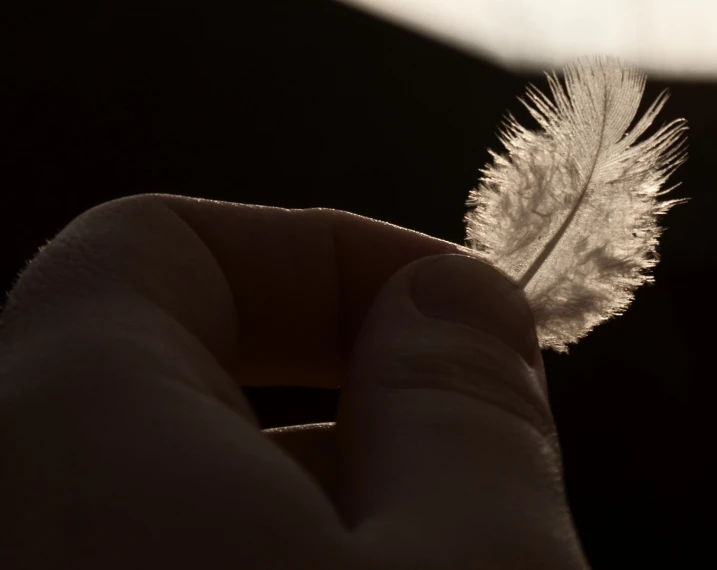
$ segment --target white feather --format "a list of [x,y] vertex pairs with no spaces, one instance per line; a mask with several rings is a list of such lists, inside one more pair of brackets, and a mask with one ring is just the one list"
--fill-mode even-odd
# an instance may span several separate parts
[[477,256],[505,273],[523,288],[533,310],[541,346],[563,352],[600,323],[625,311],[634,297],[635,288],[654,279],[647,273],[658,262],[656,247],[661,230],[657,219],[682,200],[657,201],[657,197],[676,187],[661,189],[665,181],[686,158],[686,123],[682,118],[665,125],[645,140],[636,141],[650,126],[668,98],[664,91],[631,130],[627,131],[637,112],[647,77],[634,67],[611,57],[580,58],[564,67],[566,90],[554,74],[546,74],[554,101],[530,85],[527,92],[529,103],[521,99],[542,130],[528,131],[509,115],[500,139],[508,152],[506,156],[491,152],[494,161],[484,169],[480,185],[469,194],[467,220],[467,240]]

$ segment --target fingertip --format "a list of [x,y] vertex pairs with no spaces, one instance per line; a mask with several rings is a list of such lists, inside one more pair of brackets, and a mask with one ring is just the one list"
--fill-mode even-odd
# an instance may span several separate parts
[[468,326],[496,337],[518,352],[531,367],[535,365],[538,345],[533,314],[522,291],[518,285],[494,268],[472,256],[454,254],[434,256],[421,265],[411,279],[412,298],[417,308],[426,316],[443,319]]

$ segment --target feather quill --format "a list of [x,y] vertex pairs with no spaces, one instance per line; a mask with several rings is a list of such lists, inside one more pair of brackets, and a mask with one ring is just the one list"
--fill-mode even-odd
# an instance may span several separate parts
[[555,74],[546,74],[553,101],[531,85],[523,103],[541,128],[535,132],[522,127],[510,113],[499,137],[508,155],[490,152],[494,161],[482,170],[483,176],[468,198],[467,241],[475,255],[503,272],[523,289],[534,313],[540,346],[562,352],[590,332],[598,324],[627,310],[638,287],[654,281],[649,272],[659,259],[656,249],[661,230],[657,220],[674,205],[687,200],[656,200],[677,186],[661,189],[665,181],[686,158],[686,121],[680,118],[665,125],[647,139],[637,142],[668,100],[664,90],[629,131],[644,91],[646,75],[631,65],[611,57],[600,56],[578,59],[564,66],[565,89]]

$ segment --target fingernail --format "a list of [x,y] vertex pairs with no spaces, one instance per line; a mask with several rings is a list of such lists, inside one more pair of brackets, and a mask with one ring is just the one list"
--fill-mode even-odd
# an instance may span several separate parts
[[518,352],[529,365],[535,365],[539,353],[533,314],[521,290],[506,277],[490,266],[474,258],[464,255],[450,254],[436,257],[417,270],[412,279],[411,287],[414,304],[425,316],[459,323],[487,333],[501,340]]

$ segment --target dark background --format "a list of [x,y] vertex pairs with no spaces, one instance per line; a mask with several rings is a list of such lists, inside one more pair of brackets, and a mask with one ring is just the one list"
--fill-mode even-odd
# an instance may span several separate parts
[[[489,156],[486,148],[500,149],[495,132],[508,108],[522,120],[527,116],[516,99],[530,80],[545,89],[543,76],[519,76],[328,0],[271,0],[253,5],[155,2],[138,9],[110,0],[88,7],[77,2],[15,3],[4,10],[0,32],[0,276],[5,292],[38,248],[81,212],[99,203],[132,193],[161,192],[285,207],[331,207],[373,217],[458,243],[464,240],[465,201]],[[690,158],[672,180],[684,182],[672,195],[692,199],[667,214],[654,286],[641,288],[627,314],[597,328],[566,355],[544,353],[554,411],[560,432],[569,498],[584,546],[594,569],[717,568],[709,540],[715,535],[714,503],[708,500],[712,477],[715,389],[713,366],[716,309],[713,297],[717,239],[708,218],[717,208],[717,198],[707,171],[715,156],[717,83],[650,79],[644,101],[646,106],[666,86],[673,94],[658,123],[682,116],[690,121]],[[265,427],[333,420],[338,392],[278,388],[247,390]]]

